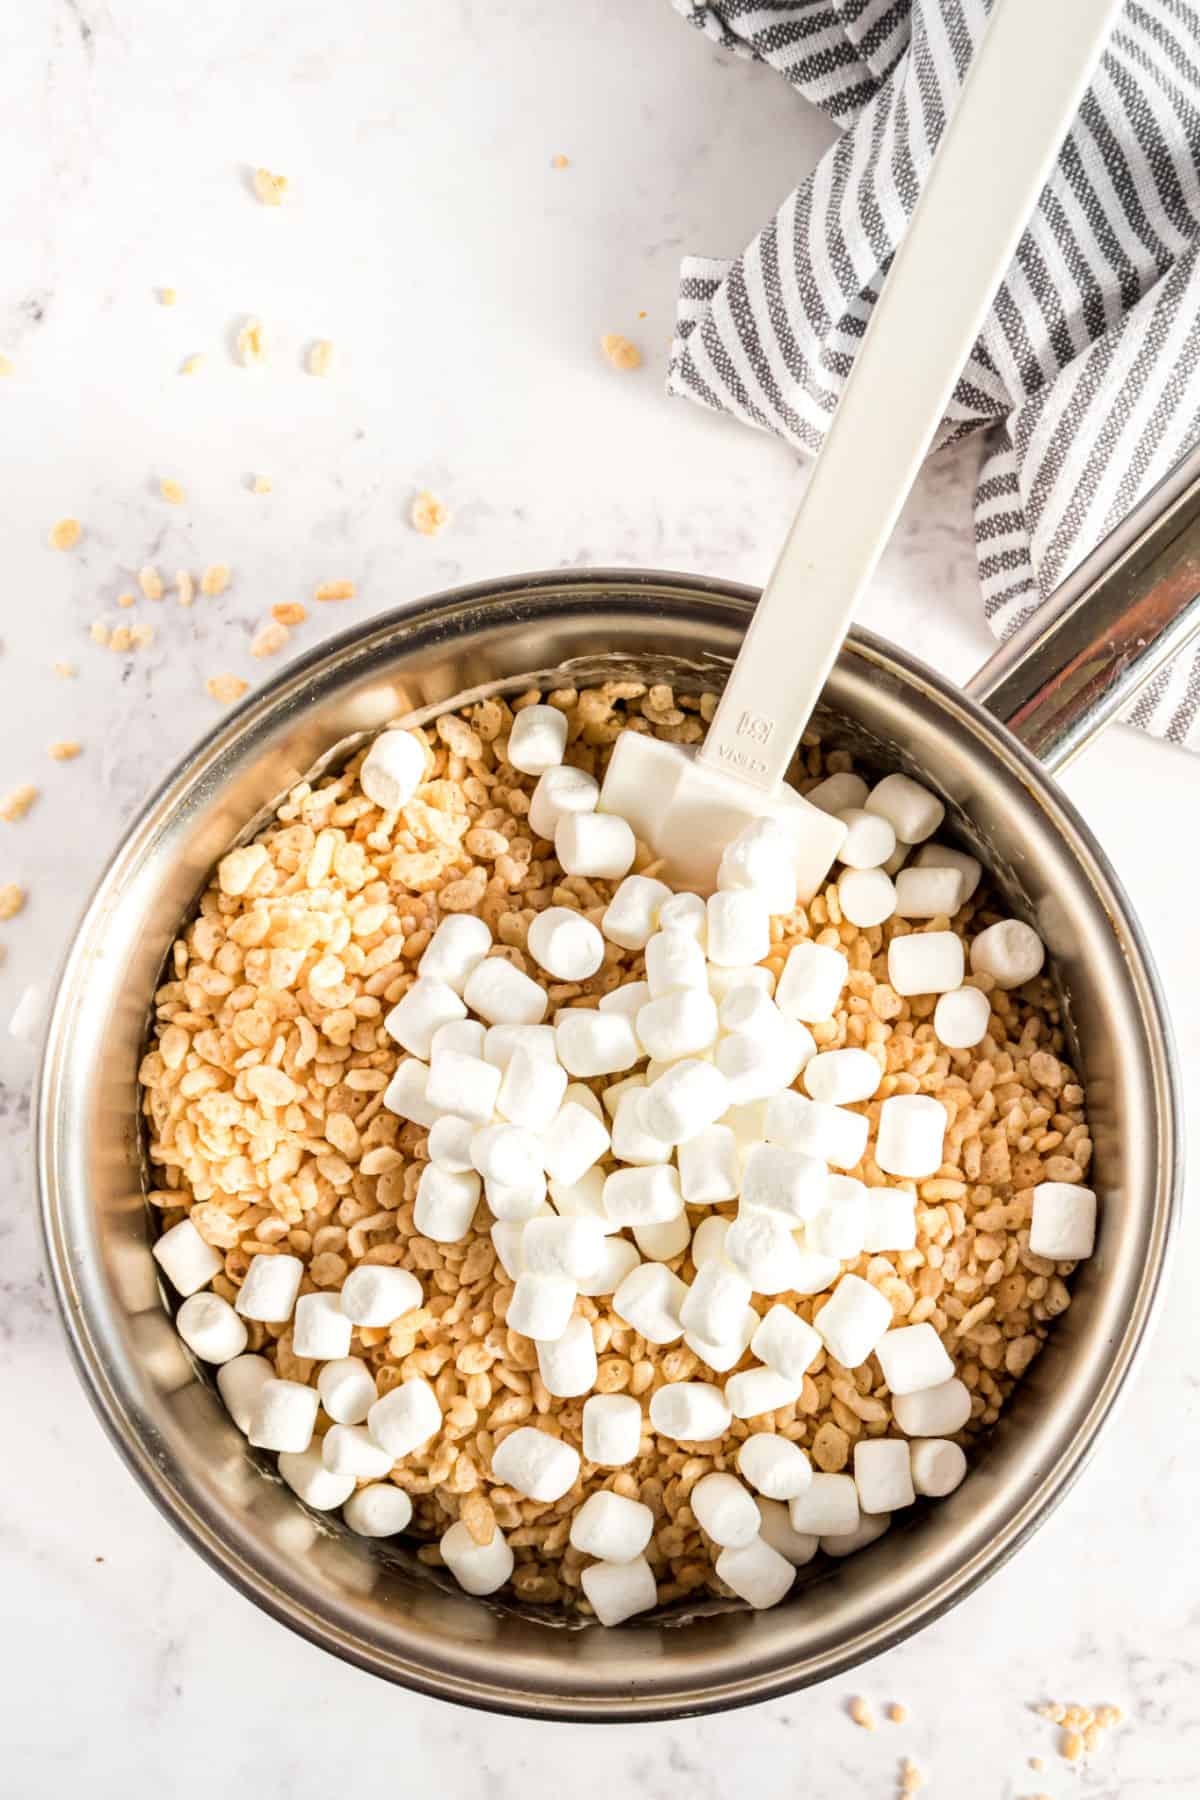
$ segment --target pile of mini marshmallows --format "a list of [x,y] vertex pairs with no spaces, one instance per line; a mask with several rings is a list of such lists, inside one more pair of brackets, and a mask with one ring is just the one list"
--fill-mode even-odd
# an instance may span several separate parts
[[[738,1448],[738,1472],[703,1476],[688,1503],[717,1549],[716,1575],[753,1608],[776,1604],[817,1548],[842,1556],[879,1537],[894,1511],[958,1487],[967,1464],[953,1437],[969,1420],[970,1396],[930,1323],[892,1329],[889,1301],[843,1263],[916,1245],[915,1195],[903,1187],[870,1188],[845,1174],[865,1152],[869,1119],[848,1108],[875,1095],[881,1064],[859,1048],[818,1052],[808,1025],[832,1018],[850,970],[840,950],[808,942],[792,948],[775,991],[767,968],[771,916],[795,909],[795,842],[767,820],[754,822],[725,851],[716,891],[707,900],[630,871],[637,848],[627,821],[598,811],[594,778],[562,763],[567,723],[558,710],[534,704],[516,716],[508,759],[537,780],[529,818],[568,874],[619,882],[599,926],[561,905],[543,911],[528,929],[528,953],[553,981],[585,982],[602,968],[606,941],[645,955],[645,976],[546,1023],[547,992],[494,949],[488,924],[466,913],[442,920],[385,1028],[405,1053],[385,1095],[386,1108],[430,1131],[413,1213],[416,1232],[441,1244],[461,1241],[485,1198],[497,1257],[514,1284],[506,1324],[535,1342],[541,1378],[551,1396],[582,1398],[583,1458],[602,1469],[624,1468],[640,1456],[643,1402],[626,1394],[594,1394],[597,1354],[576,1296],[609,1297],[613,1313],[654,1346],[684,1341],[715,1376],[757,1359],[722,1382],[687,1380],[659,1387],[648,1403],[650,1429],[682,1444],[718,1441],[731,1425],[793,1403],[822,1348],[849,1370],[877,1356],[903,1436],[859,1441],[851,1475],[815,1472],[801,1447],[769,1431],[750,1435]],[[305,1267],[291,1254],[253,1257],[234,1307],[203,1290],[223,1263],[187,1218],[160,1238],[154,1255],[181,1296],[177,1329],[197,1356],[213,1365],[229,1413],[255,1446],[278,1453],[280,1475],[313,1508],[339,1508],[354,1532],[388,1537],[409,1525],[411,1501],[385,1477],[440,1430],[442,1411],[430,1383],[414,1376],[380,1397],[368,1365],[351,1353],[353,1327],[387,1327],[424,1302],[417,1277],[393,1266],[357,1266],[337,1292],[298,1294]],[[870,790],[856,775],[834,774],[806,798],[845,823],[838,888],[844,915],[860,926],[954,914],[975,889],[981,867],[963,852],[927,843],[907,868],[899,862],[942,823],[942,803],[906,776],[892,773]],[[595,1491],[573,1514],[570,1544],[595,1560],[581,1572],[582,1587],[599,1621],[612,1626],[655,1605],[650,1508],[610,1491]],[[991,1011],[985,994],[964,985],[964,943],[952,930],[897,936],[888,947],[888,979],[900,995],[937,994],[935,1032],[956,1050],[982,1041]],[[934,1097],[896,1094],[881,1104],[874,1160],[884,1174],[915,1183],[940,1169],[947,1114]],[[492,1477],[539,1504],[556,1503],[580,1478],[580,1451],[536,1425],[516,1428],[495,1448]],[[1035,1188],[1030,1250],[1056,1260],[1084,1258],[1093,1250],[1096,1196],[1085,1187],[1052,1182]],[[425,748],[410,732],[379,737],[360,771],[364,792],[387,810],[402,808],[424,776]],[[1044,947],[1031,927],[1012,919],[987,928],[970,945],[971,968],[1010,989],[1038,974]],[[510,1579],[515,1558],[499,1527],[483,1546],[458,1522],[440,1540],[441,1557],[466,1592],[488,1595]],[[265,1357],[245,1354],[247,1319],[292,1326],[295,1355],[321,1364],[315,1387],[278,1378]],[[779,1302],[759,1316],[751,1297],[828,1292],[812,1326]],[[688,1211],[737,1200],[736,1219],[711,1214],[693,1229]],[[689,1249],[696,1273],[690,1287],[665,1265]],[[315,1441],[318,1407],[333,1423]],[[584,1082],[606,1081],[601,1102]]]

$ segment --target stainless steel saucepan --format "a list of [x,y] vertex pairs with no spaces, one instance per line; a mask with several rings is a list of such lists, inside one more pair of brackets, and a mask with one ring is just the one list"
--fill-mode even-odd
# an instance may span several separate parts
[[67,957],[51,1019],[41,1084],[38,1141],[45,1232],[53,1279],[80,1375],[113,1440],[147,1492],[190,1543],[247,1597],[315,1643],[375,1673],[433,1695],[517,1714],[595,1721],[677,1716],[757,1701],[843,1671],[933,1620],[1001,1565],[1068,1489],[1094,1445],[1146,1335],[1179,1194],[1179,1112],[1169,1026],[1149,954],[1122,890],[1100,849],[1050,776],[1200,624],[1200,579],[1190,534],[1199,464],[1180,469],[1060,592],[1052,611],[992,660],[964,693],[897,649],[863,633],[851,636],[831,674],[820,721],[828,736],[881,766],[902,764],[941,790],[960,838],[977,848],[1051,947],[1089,1096],[1102,1210],[1098,1252],[1077,1274],[1074,1299],[964,1486],[851,1560],[802,1572],[788,1603],[762,1615],[713,1604],[687,1616],[637,1621],[617,1630],[570,1629],[529,1609],[470,1600],[402,1548],[356,1539],[305,1510],[249,1448],[174,1332],[152,1264],[136,1074],[165,954],[223,851],[253,830],[289,786],[348,738],[397,715],[440,711],[467,693],[520,690],[549,671],[551,686],[629,671],[695,688],[719,684],[737,649],[756,595],[732,583],[641,572],[550,573],[461,589],[354,629],[284,671],[211,733],[170,777],[125,836],[92,898]]

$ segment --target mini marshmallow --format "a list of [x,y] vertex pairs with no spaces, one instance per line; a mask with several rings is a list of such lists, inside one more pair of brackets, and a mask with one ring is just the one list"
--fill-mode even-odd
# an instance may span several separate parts
[[511,1578],[515,1562],[514,1554],[500,1529],[496,1526],[488,1543],[482,1546],[478,1544],[462,1520],[451,1525],[441,1537],[439,1547],[443,1562],[461,1588],[470,1595],[480,1597],[493,1594]]
[[811,1098],[823,1104],[843,1105],[870,1099],[878,1088],[883,1072],[877,1059],[865,1050],[850,1048],[818,1053],[807,1063],[804,1073],[805,1086]]
[[468,1007],[490,1025],[540,1025],[549,1006],[548,996],[541,986],[501,956],[488,956],[473,969],[465,985],[463,997]]
[[710,964],[707,971],[707,980],[709,991],[719,1005],[734,988],[749,986],[758,986],[769,996],[775,992],[775,978],[771,970],[761,965],[742,966],[719,968]]
[[[347,1320],[361,1327],[386,1328],[405,1314],[422,1305],[424,1296],[420,1281],[409,1271],[387,1265],[361,1265],[351,1271],[344,1281],[340,1298],[341,1309]],[[331,1354],[344,1355],[347,1351],[343,1350]],[[478,1194],[477,1179],[474,1186]]]
[[496,1481],[513,1488],[525,1497],[547,1504],[557,1501],[572,1488],[579,1476],[581,1456],[572,1446],[536,1427],[518,1427],[497,1446],[492,1456],[492,1474]]
[[678,989],[650,1001],[639,1010],[634,1023],[638,1039],[646,1052],[656,1059],[667,1062],[701,1054],[715,1043],[718,1032],[718,1017],[716,1004],[705,989]]
[[677,1159],[681,1191],[686,1205],[714,1205],[737,1197],[740,1186],[740,1168],[734,1134],[726,1125],[714,1124],[678,1146]]
[[999,987],[1009,991],[1032,979],[1041,971],[1045,958],[1044,946],[1036,931],[1020,920],[1005,920],[989,926],[973,940],[970,949],[970,965],[973,973],[990,975]]
[[762,987],[753,983],[731,987],[718,1002],[720,1031],[727,1033],[745,1032],[749,1033],[776,1032],[784,1025],[786,1016],[779,1011],[771,997]]
[[402,1060],[384,1094],[383,1102],[384,1108],[395,1115],[430,1129],[440,1115],[427,1101],[427,1089],[430,1071],[427,1065],[418,1059],[410,1057]]
[[806,792],[804,797],[810,804],[831,815],[838,816],[848,810],[862,808],[869,791],[868,784],[857,774],[846,771],[834,773]]
[[754,964],[766,957],[770,950],[770,909],[764,896],[755,889],[737,888],[713,893],[707,900],[707,957],[711,963],[725,967]]
[[[527,936],[527,950],[540,967],[557,980],[582,983],[595,974],[604,961],[604,941],[598,929],[580,913],[564,906],[553,906],[536,915],[529,925]],[[589,815],[593,822],[600,823],[600,815]]]
[[786,1014],[807,1023],[827,1020],[831,1018],[849,975],[849,965],[844,953],[825,945],[806,942],[795,945],[790,951],[775,992],[776,1005]]
[[870,1124],[866,1116],[810,1100],[792,1091],[785,1091],[773,1096],[767,1107],[763,1131],[767,1141],[845,1169],[856,1167],[865,1151]]
[[521,709],[515,715],[508,739],[507,760],[514,769],[529,775],[540,776],[548,769],[562,763],[567,737],[568,724],[565,714],[557,708],[542,704],[534,704]]
[[685,1332],[684,1343],[715,1373],[724,1373],[733,1368],[742,1358],[758,1323],[758,1315],[752,1306],[747,1305],[735,1331],[730,1337],[717,1341],[705,1339],[690,1330]]
[[961,987],[965,971],[963,942],[952,930],[916,932],[893,938],[888,947],[888,979],[895,991],[902,996],[931,993],[939,994]]
[[279,1475],[298,1497],[316,1510],[331,1511],[342,1505],[354,1490],[355,1480],[354,1474],[329,1470],[325,1465],[320,1447],[314,1445],[299,1452],[283,1452],[278,1459]]
[[304,1264],[296,1256],[256,1254],[251,1259],[235,1303],[237,1312],[245,1319],[273,1323],[283,1323],[291,1318],[304,1270]]
[[673,894],[663,902],[658,915],[658,928],[661,933],[680,929],[695,938],[702,946],[706,940],[707,922],[707,911],[704,899],[697,894],[684,891]]
[[455,1173],[431,1162],[422,1171],[418,1182],[413,1214],[415,1230],[421,1235],[439,1243],[460,1242],[470,1229],[480,1197],[480,1179],[474,1171]]
[[462,1054],[456,1051],[447,1051],[434,1056],[426,1089],[427,1102],[440,1110],[452,1111],[475,1122],[484,1123],[492,1118],[501,1081],[501,1071],[480,1056]]
[[601,932],[611,942],[630,950],[642,950],[655,930],[660,907],[671,897],[671,890],[664,882],[637,874],[625,877],[615,892],[601,920]]
[[571,1398],[591,1393],[597,1377],[597,1359],[590,1322],[577,1314],[570,1319],[565,1330],[559,1338],[551,1340],[536,1340],[539,1373],[547,1392],[556,1397]]
[[733,1475],[721,1471],[702,1476],[691,1489],[688,1503],[700,1527],[714,1543],[727,1548],[745,1546],[759,1535],[759,1515],[753,1496]]
[[741,1204],[743,1210],[764,1211],[781,1215],[795,1225],[812,1217],[824,1202],[827,1171],[817,1158],[779,1145],[763,1142],[752,1146],[745,1161],[742,1177]]
[[185,1218],[160,1236],[152,1247],[152,1254],[177,1292],[185,1299],[203,1288],[224,1266],[222,1257],[203,1238],[190,1218]]
[[552,1180],[549,1184],[549,1197],[559,1216],[565,1218],[582,1218],[594,1220],[599,1224],[603,1233],[608,1234],[617,1229],[608,1218],[603,1202],[604,1172],[594,1165],[577,1182],[569,1183]]
[[645,1083],[640,1081],[637,1087],[623,1095],[618,1104],[612,1127],[612,1151],[620,1162],[634,1166],[648,1166],[670,1162],[673,1146],[649,1130],[645,1122],[644,1109]]
[[954,1365],[933,1327],[927,1321],[886,1331],[875,1347],[875,1352],[892,1395],[907,1395],[937,1386],[954,1376]]
[[912,1504],[915,1498],[911,1476],[909,1446],[905,1440],[896,1438],[873,1438],[857,1441],[854,1450],[854,1479],[862,1512],[869,1514],[891,1513]]
[[439,1026],[465,1018],[467,1009],[463,999],[446,982],[430,977],[418,977],[399,1002],[386,1015],[383,1022],[386,1031],[404,1049],[418,1058],[428,1059],[431,1053],[433,1035]]
[[855,1481],[849,1475],[814,1472],[808,1487],[789,1505],[790,1522],[795,1531],[823,1537],[846,1534],[856,1529],[860,1521],[860,1509]]
[[846,808],[837,815],[847,827],[847,834],[836,858],[849,870],[864,871],[881,868],[896,850],[896,837],[892,825],[883,817],[860,808]]
[[430,1053],[431,1070],[441,1056],[450,1052],[475,1057],[482,1057],[485,1038],[485,1028],[480,1022],[467,1018],[451,1021],[437,1028],[433,1034]]
[[741,1419],[756,1418],[793,1404],[798,1398],[802,1389],[802,1380],[790,1380],[763,1366],[756,1366],[731,1376],[725,1385],[725,1396],[734,1417]]
[[963,1382],[956,1377],[937,1386],[913,1394],[893,1397],[892,1410],[897,1425],[910,1437],[943,1437],[952,1435],[963,1428],[971,1415],[971,1395]]
[[480,1174],[503,1185],[517,1187],[534,1182],[542,1170],[542,1152],[539,1138],[532,1132],[510,1123],[493,1123],[482,1126],[473,1133],[470,1146],[472,1163]]
[[742,1105],[768,1099],[791,1084],[815,1052],[815,1043],[806,1027],[780,1013],[778,1026],[770,1029],[733,1031],[719,1041],[715,1057],[716,1065],[727,1082],[732,1103]]
[[760,1515],[760,1534],[764,1542],[781,1555],[794,1567],[804,1566],[816,1555],[820,1541],[815,1534],[797,1532],[792,1528],[787,1505],[760,1496],[756,1502]]
[[557,1340],[564,1334],[572,1316],[577,1290],[575,1282],[570,1278],[556,1274],[532,1273],[524,1268],[517,1278],[509,1304],[506,1323],[509,1329],[535,1340]]
[[590,1219],[550,1216],[531,1219],[525,1227],[522,1248],[524,1267],[532,1273],[563,1276],[574,1282],[595,1272],[603,1253],[605,1232],[597,1221]]
[[635,1460],[639,1454],[643,1416],[640,1402],[632,1396],[623,1394],[591,1395],[585,1402],[582,1411],[583,1458],[604,1467],[622,1467]]
[[680,1317],[685,1329],[710,1342],[718,1343],[734,1337],[751,1297],[752,1290],[746,1278],[725,1262],[713,1259],[700,1267],[681,1307]]
[[441,920],[418,962],[417,969],[419,977],[439,980],[461,996],[471,973],[487,955],[492,945],[492,932],[485,921],[472,914],[449,914]]
[[842,1278],[829,1301],[817,1312],[813,1322],[829,1353],[848,1370],[857,1367],[867,1359],[891,1325],[891,1304],[879,1290],[858,1276],[849,1273]]
[[644,1053],[629,1019],[619,1013],[604,1013],[588,1008],[570,1009],[555,1029],[558,1059],[571,1075],[586,1079],[616,1073],[623,1073],[639,1061]]
[[921,842],[938,829],[945,815],[945,806],[936,796],[902,773],[893,773],[882,779],[869,793],[864,803],[865,809],[888,820],[899,842],[913,844]]
[[368,1417],[369,1411],[378,1398],[376,1383],[368,1366],[359,1357],[349,1356],[325,1364],[317,1376],[317,1389],[322,1407],[331,1419],[341,1424],[360,1424]]
[[546,1200],[547,1184],[545,1173],[540,1171],[535,1177],[523,1184],[505,1184],[490,1177],[484,1179],[484,1196],[495,1220],[507,1222],[526,1222],[548,1211]]
[[307,1449],[311,1441],[319,1403],[318,1391],[298,1382],[276,1378],[264,1381],[252,1410],[248,1438],[251,1445],[270,1450],[298,1453]]
[[891,1514],[861,1515],[858,1526],[852,1532],[822,1536],[818,1543],[823,1553],[834,1558],[841,1558],[854,1554],[868,1546],[886,1533],[891,1523]]
[[496,1099],[496,1109],[504,1119],[531,1132],[539,1132],[553,1121],[562,1103],[567,1083],[566,1071],[539,1053],[518,1046],[503,1073]]
[[559,818],[554,835],[555,853],[565,875],[591,879],[618,880],[627,874],[635,859],[637,847],[633,830],[624,818],[612,813],[570,812]]
[[428,1148],[431,1161],[448,1172],[459,1174],[469,1172],[472,1167],[470,1146],[475,1127],[471,1121],[448,1113],[437,1119],[429,1129]]
[[525,1220],[497,1220],[492,1226],[489,1234],[499,1262],[504,1271],[514,1283],[524,1266],[522,1248]]
[[662,1263],[642,1263],[623,1279],[613,1294],[612,1311],[651,1343],[662,1345],[676,1342],[684,1333],[679,1314],[687,1289],[684,1283]]
[[808,1457],[798,1445],[774,1433],[754,1433],[742,1442],[737,1453],[738,1471],[759,1493],[778,1501],[788,1501],[802,1494],[812,1480],[812,1468]]
[[578,1292],[589,1298],[614,1295],[626,1279],[641,1263],[636,1245],[618,1236],[610,1236],[605,1239],[604,1249],[598,1269],[591,1277],[578,1283]]
[[810,1295],[822,1292],[831,1287],[843,1271],[840,1260],[813,1251],[807,1247],[798,1250],[796,1260],[790,1272],[791,1290],[800,1295]]
[[946,1109],[932,1096],[906,1094],[890,1096],[881,1104],[874,1159],[882,1172],[906,1178],[919,1179],[935,1174],[941,1165],[947,1121]]
[[1095,1243],[1097,1197],[1095,1192],[1081,1185],[1061,1182],[1044,1182],[1034,1187],[1031,1225],[1029,1233],[1029,1251],[1054,1261],[1074,1261],[1092,1256]]
[[[352,1335],[352,1320],[343,1308],[342,1296],[334,1293],[321,1292],[303,1295],[296,1302],[293,1324],[293,1351],[297,1357],[325,1362],[338,1360],[349,1355]],[[387,1268],[386,1273],[398,1272]]]
[[587,813],[595,810],[599,796],[598,784],[591,775],[570,765],[559,764],[548,768],[540,775],[530,800],[528,818],[530,827],[537,837],[553,842],[560,819],[571,813]]
[[865,1252],[872,1255],[882,1252],[914,1249],[916,1241],[915,1199],[907,1190],[888,1188],[867,1189],[864,1246]]
[[722,1255],[725,1236],[730,1228],[731,1221],[719,1215],[712,1215],[701,1222],[692,1235],[691,1252],[694,1265],[698,1272],[709,1260]]
[[343,1505],[342,1516],[350,1530],[361,1536],[379,1538],[394,1536],[408,1527],[412,1516],[412,1502],[405,1491],[389,1483],[374,1483],[353,1493]]
[[685,989],[707,990],[707,975],[704,951],[695,935],[687,931],[659,929],[645,945],[646,976],[652,999],[659,999],[668,994]]
[[601,997],[598,1003],[598,1010],[603,1013],[618,1013],[632,1020],[651,997],[648,983],[643,980],[625,983]]
[[748,1544],[723,1549],[715,1564],[716,1575],[741,1599],[756,1610],[768,1609],[780,1603],[789,1591],[794,1581],[793,1564],[757,1534]]
[[222,1399],[234,1423],[243,1434],[247,1433],[263,1386],[274,1377],[274,1366],[265,1358],[254,1354],[243,1354],[221,1365],[217,1372],[217,1385]]
[[938,1498],[946,1496],[960,1485],[967,1473],[967,1459],[960,1446],[950,1440],[926,1438],[910,1445],[910,1460],[912,1483],[916,1494]]
[[396,1460],[406,1457],[429,1441],[441,1427],[442,1410],[432,1387],[422,1376],[407,1379],[371,1405],[367,1421],[370,1435],[380,1447]]
[[568,1082],[564,1090],[563,1104],[571,1103],[581,1106],[601,1125],[605,1125],[605,1110],[600,1099],[595,1094],[583,1081]]
[[795,1271],[800,1255],[787,1220],[769,1211],[743,1211],[731,1225],[723,1246],[724,1259],[741,1274],[755,1292],[769,1296],[792,1290],[795,1285]]
[[960,871],[947,866],[914,866],[901,870],[895,882],[897,916],[908,918],[931,918],[941,915],[952,916],[961,907],[963,882]]
[[768,1103],[764,1100],[745,1104],[731,1106],[719,1122],[733,1132],[740,1155],[744,1156],[752,1145],[763,1140]]
[[643,1556],[624,1563],[596,1562],[581,1570],[580,1580],[585,1595],[602,1627],[615,1627],[633,1616],[651,1609],[657,1604],[657,1589],[654,1574]]
[[838,900],[844,918],[852,924],[864,929],[881,925],[896,912],[896,890],[890,877],[883,868],[846,869],[838,879]]
[[774,821],[764,816],[747,824],[724,850],[718,870],[717,887],[722,891],[743,889],[758,891],[771,914],[790,914],[796,906],[797,892],[794,840]]
[[323,1438],[321,1453],[324,1467],[332,1473],[358,1479],[375,1480],[387,1475],[393,1466],[393,1459],[390,1453],[377,1444],[364,1427],[334,1424]]
[[645,1126],[653,1135],[673,1144],[683,1143],[705,1131],[723,1115],[731,1101],[727,1080],[717,1067],[705,1061],[684,1059],[675,1063],[645,1090],[640,1102],[640,1116]]
[[374,740],[360,768],[359,784],[369,800],[386,813],[402,809],[414,795],[424,779],[426,752],[422,739],[414,732],[403,730],[390,730],[382,733]]
[[616,1169],[605,1178],[604,1203],[609,1220],[619,1228],[643,1224],[664,1223],[677,1217],[683,1209],[677,1171],[668,1165],[657,1164],[641,1167]]
[[641,1556],[650,1540],[654,1527],[654,1514],[648,1506],[608,1490],[602,1489],[591,1494],[572,1518],[569,1536],[571,1546],[583,1553],[613,1564],[628,1563]]
[[957,870],[962,878],[959,906],[964,905],[975,893],[982,875],[982,865],[975,857],[950,846],[928,843],[921,846],[913,858],[913,867],[949,867]]
[[980,1043],[987,1033],[990,1025],[991,1004],[987,996],[975,988],[965,986],[941,995],[936,1004],[933,1020],[936,1035],[945,1046],[952,1049],[971,1048]]
[[506,1072],[517,1050],[524,1050],[544,1061],[557,1065],[557,1052],[554,1028],[546,1024],[498,1024],[490,1027],[485,1033],[483,1055],[486,1060]]
[[539,1135],[542,1162],[548,1176],[554,1181],[568,1185],[576,1184],[610,1148],[610,1135],[602,1119],[577,1101],[566,1099],[554,1118]]
[[792,1385],[802,1383],[804,1375],[816,1359],[822,1348],[821,1338],[815,1329],[786,1306],[776,1304],[770,1308],[758,1324],[751,1340],[751,1348],[760,1361]]
[[176,1328],[186,1344],[200,1360],[214,1366],[223,1365],[239,1357],[245,1351],[248,1335],[244,1322],[224,1299],[215,1294],[197,1292],[184,1301],[175,1318]]
[[842,1262],[852,1261],[862,1254],[865,1244],[866,1222],[866,1189],[861,1182],[842,1176],[828,1176],[826,1183],[826,1201],[806,1225],[805,1238],[806,1248],[817,1255]]
[[650,1261],[668,1262],[683,1254],[691,1241],[691,1229],[685,1214],[681,1213],[675,1220],[633,1226],[634,1239],[643,1257]]

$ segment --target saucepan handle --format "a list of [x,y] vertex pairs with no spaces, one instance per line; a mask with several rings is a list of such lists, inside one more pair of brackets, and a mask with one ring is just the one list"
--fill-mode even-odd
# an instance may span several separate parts
[[[1171,660],[1200,634],[1200,446],[1180,461],[976,673],[965,690],[995,714],[1050,771],[1061,769]],[[1179,705],[1200,715],[1200,674],[1195,689],[1180,697]]]

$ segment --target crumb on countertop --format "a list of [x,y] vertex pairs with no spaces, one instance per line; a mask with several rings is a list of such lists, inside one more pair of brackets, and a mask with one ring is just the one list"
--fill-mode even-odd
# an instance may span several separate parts
[[158,291],[158,297],[161,304],[167,307],[174,306],[177,299],[177,290],[172,286],[163,286]]
[[903,1800],[907,1800],[921,1791],[926,1784],[924,1774],[912,1760],[906,1757],[901,1764],[899,1793]]
[[176,584],[178,604],[182,607],[190,607],[193,603],[195,596],[195,584],[194,579],[189,571],[182,569],[176,572]]
[[861,1696],[856,1696],[850,1701],[848,1710],[851,1720],[862,1729],[869,1731],[874,1731],[876,1727],[875,1719],[865,1698]]
[[163,478],[160,482],[160,492],[164,500],[171,504],[182,504],[185,499],[185,491],[179,482],[171,478]]
[[904,1724],[909,1718],[909,1709],[905,1704],[898,1702],[892,1702],[887,1709],[887,1715],[890,1721],[897,1724]]
[[307,610],[303,604],[298,602],[276,603],[271,609],[272,618],[281,625],[290,626],[303,622],[307,617]]
[[152,565],[146,565],[139,571],[138,582],[145,599],[152,601],[161,601],[164,591],[162,579],[156,568]]
[[68,550],[77,546],[82,534],[82,527],[79,520],[67,517],[59,520],[50,529],[47,540],[50,548],[57,550]]
[[207,359],[203,353],[193,353],[184,359],[180,369],[181,375],[195,375],[205,363]]
[[428,490],[422,490],[415,496],[411,510],[411,521],[415,530],[422,535],[433,536],[440,532],[450,520],[449,508]]
[[0,353],[0,378],[11,376],[14,372],[14,366],[11,360],[6,356]]
[[77,674],[76,666],[68,662],[61,660],[53,663],[53,672],[59,679],[74,679]]
[[242,696],[247,690],[249,684],[242,678],[227,672],[208,678],[206,685],[207,692],[211,698],[223,704],[230,704]]
[[266,206],[277,207],[281,205],[288,190],[288,178],[271,172],[263,168],[255,169],[253,180],[254,192],[261,203]]
[[10,919],[23,909],[26,901],[26,891],[18,884],[13,881],[0,885],[0,919],[5,920]]
[[556,153],[551,159],[551,166],[553,169],[560,170],[570,167],[570,159],[563,153]]
[[26,783],[18,786],[0,799],[0,818],[8,822],[15,822],[25,815],[38,797],[39,790],[32,784]]
[[270,477],[264,474],[258,474],[253,477],[252,486],[252,491],[258,494],[265,494],[272,492],[272,481]]
[[307,368],[309,373],[315,376],[323,377],[328,375],[332,366],[334,355],[334,344],[329,340],[317,340],[310,346],[307,356]]
[[53,760],[60,761],[71,761],[81,753],[82,745],[78,740],[56,740],[49,745],[48,753]]
[[230,577],[230,567],[223,563],[215,563],[207,566],[201,575],[200,588],[203,595],[214,597],[223,594],[229,585]]
[[263,364],[266,360],[266,345],[265,332],[261,320],[256,317],[247,317],[238,332],[236,340],[237,355],[243,366],[251,367]]
[[262,658],[275,654],[284,647],[290,637],[290,633],[286,625],[272,619],[259,628],[249,646],[251,656]]
[[600,339],[601,349],[612,365],[618,370],[627,371],[636,369],[641,365],[642,359],[640,349],[622,335],[615,333],[607,333]]
[[356,593],[355,583],[351,580],[342,579],[320,584],[315,588],[314,597],[318,602],[332,602],[353,599]]

